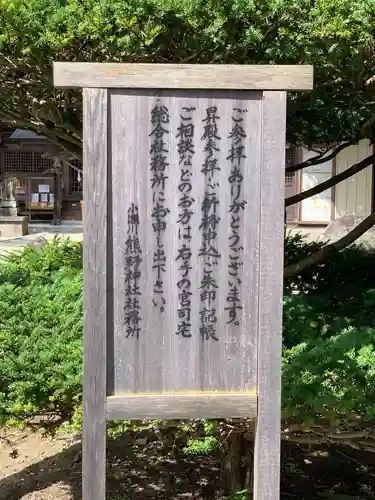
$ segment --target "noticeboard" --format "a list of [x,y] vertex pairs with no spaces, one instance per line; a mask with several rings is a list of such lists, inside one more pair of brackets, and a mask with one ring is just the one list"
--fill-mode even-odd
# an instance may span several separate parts
[[109,419],[161,419],[253,417],[256,421],[254,499],[279,499],[280,393],[283,259],[286,90],[311,89],[313,69],[309,66],[234,66],[56,63],[54,69],[56,87],[83,87],[84,165],[85,324],[84,375],[84,500],[105,500],[105,421]]

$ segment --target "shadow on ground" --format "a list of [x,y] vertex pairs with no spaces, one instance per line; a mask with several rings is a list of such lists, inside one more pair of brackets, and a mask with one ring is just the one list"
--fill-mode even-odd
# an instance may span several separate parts
[[[155,442],[139,447],[125,437],[109,443],[107,453],[107,500],[181,499],[202,499],[209,498],[219,500],[226,498],[218,488],[220,472],[220,465],[217,457],[204,457],[192,460],[173,457],[171,450]],[[282,500],[296,499],[300,500],[325,499],[338,500],[371,499],[375,498],[375,470],[373,456],[336,448],[311,451],[293,445],[284,445],[283,450],[282,483]],[[81,500],[81,444],[75,444],[60,453],[41,461],[5,478],[0,481],[0,500]]]
[[[174,457],[159,445],[152,443],[147,446],[139,446],[131,444],[125,437],[108,443],[107,456],[107,500],[126,500],[186,498],[221,498],[215,494],[219,469],[219,464],[217,459],[209,457],[199,461],[180,460]],[[46,497],[41,496],[36,497],[35,492],[43,490],[54,484],[60,484],[63,490],[61,496],[57,496],[52,500],[81,500],[81,444],[76,444],[59,453],[28,467],[19,472],[0,480],[0,500],[41,499]]]

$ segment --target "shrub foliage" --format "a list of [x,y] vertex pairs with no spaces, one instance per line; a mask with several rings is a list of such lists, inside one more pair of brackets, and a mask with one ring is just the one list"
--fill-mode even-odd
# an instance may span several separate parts
[[62,420],[70,417],[80,400],[82,373],[82,327],[83,320],[82,297],[82,249],[80,245],[56,240],[41,249],[26,248],[21,255],[13,254],[0,264],[0,417],[2,421],[31,419],[46,415]]
[[[285,419],[309,426],[325,423],[329,427],[368,425],[375,420],[375,318],[375,252],[361,247],[351,247],[336,255],[331,261],[314,267],[285,283],[283,345],[283,410]],[[20,254],[11,255],[0,264],[0,418],[4,421],[24,421],[36,416],[51,414],[61,422],[69,420],[80,406],[82,378],[82,244],[56,240],[40,249],[27,248]],[[311,251],[310,244],[300,237],[286,237],[286,264],[294,261]]]

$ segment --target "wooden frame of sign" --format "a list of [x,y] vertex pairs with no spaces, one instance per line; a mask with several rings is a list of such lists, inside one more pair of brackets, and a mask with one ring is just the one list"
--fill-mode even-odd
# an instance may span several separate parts
[[282,320],[286,90],[307,90],[312,88],[313,70],[311,66],[262,66],[54,63],[54,82],[57,87],[83,87],[84,227],[84,412],[83,441],[83,500],[105,500],[106,419],[252,418],[256,420],[254,475],[254,500],[279,500],[280,459],[281,339]]

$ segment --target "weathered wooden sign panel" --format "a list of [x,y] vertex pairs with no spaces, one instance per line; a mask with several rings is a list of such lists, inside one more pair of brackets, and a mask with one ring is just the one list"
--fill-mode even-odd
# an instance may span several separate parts
[[85,274],[84,500],[105,500],[105,419],[203,418],[255,417],[256,425],[254,499],[277,500],[279,494],[281,330],[284,220],[285,92],[268,92],[261,89],[311,89],[311,67],[184,66],[56,63],[54,83],[58,86],[84,86],[84,184]]
[[[119,91],[109,92],[112,201],[114,318],[114,394],[133,392],[161,393],[176,391],[256,391],[259,273],[259,222],[261,145],[261,94],[163,91]],[[190,417],[193,407],[175,409],[185,412],[184,417]],[[147,416],[158,410],[152,402]],[[215,407],[206,406],[205,412],[215,412]],[[126,411],[135,411],[128,405]]]

